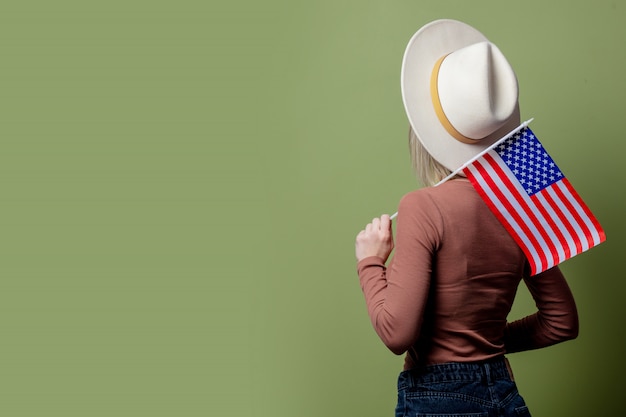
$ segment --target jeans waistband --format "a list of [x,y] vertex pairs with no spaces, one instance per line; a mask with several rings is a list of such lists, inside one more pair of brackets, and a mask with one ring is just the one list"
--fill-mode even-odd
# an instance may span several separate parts
[[497,358],[484,361],[461,363],[463,362],[454,362],[423,366],[401,372],[398,382],[398,389],[409,388],[421,384],[444,382],[468,382],[472,381],[490,384],[497,380],[505,379],[510,381],[514,380],[508,361],[505,357],[499,357]]

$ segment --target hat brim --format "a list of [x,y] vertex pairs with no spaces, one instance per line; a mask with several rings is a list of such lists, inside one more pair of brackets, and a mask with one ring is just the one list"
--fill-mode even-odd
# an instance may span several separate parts
[[404,106],[410,123],[414,132],[426,150],[441,164],[452,171],[457,169],[511,131],[520,125],[519,105],[513,114],[502,127],[483,139],[470,144],[463,143],[451,136],[439,121],[433,106],[430,91],[431,74],[437,60],[454,51],[479,42],[489,41],[484,35],[474,28],[462,22],[446,19],[442,19],[430,23],[422,27],[409,41],[403,58],[401,74],[401,89]]

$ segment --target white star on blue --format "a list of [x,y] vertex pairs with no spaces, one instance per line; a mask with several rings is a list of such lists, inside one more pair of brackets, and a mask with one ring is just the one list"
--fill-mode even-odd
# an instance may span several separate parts
[[506,140],[495,148],[496,151],[518,180],[529,196],[531,196],[565,177],[530,129],[526,127],[512,137]]

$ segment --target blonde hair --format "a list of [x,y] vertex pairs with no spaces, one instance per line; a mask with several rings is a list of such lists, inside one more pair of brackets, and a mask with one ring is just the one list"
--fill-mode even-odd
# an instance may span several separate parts
[[412,166],[418,181],[424,186],[433,186],[452,173],[452,172],[433,158],[424,147],[411,127],[409,127],[409,146],[411,157]]

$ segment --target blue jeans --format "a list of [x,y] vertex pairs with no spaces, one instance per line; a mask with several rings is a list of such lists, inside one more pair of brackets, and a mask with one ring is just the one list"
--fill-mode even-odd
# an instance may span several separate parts
[[518,391],[506,359],[503,357],[482,362],[458,363],[447,363],[428,366],[401,372],[398,381],[398,403],[396,409],[396,417],[530,417],[530,413]]

